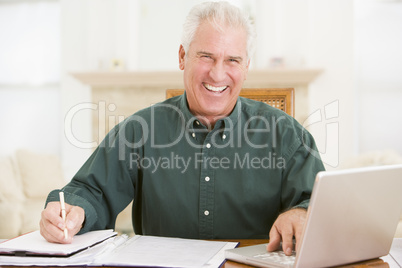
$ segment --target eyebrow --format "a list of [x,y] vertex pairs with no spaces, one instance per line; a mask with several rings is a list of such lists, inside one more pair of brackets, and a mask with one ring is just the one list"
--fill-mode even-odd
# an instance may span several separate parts
[[207,55],[208,56],[212,56],[213,54],[208,52],[202,51],[200,51],[196,53],[198,57],[199,56],[203,56]]
[[[198,57],[199,56],[213,56],[214,54],[209,52],[201,51],[200,51],[196,53]],[[243,61],[243,58],[240,56],[228,56],[229,59],[233,59],[238,61],[241,62]]]

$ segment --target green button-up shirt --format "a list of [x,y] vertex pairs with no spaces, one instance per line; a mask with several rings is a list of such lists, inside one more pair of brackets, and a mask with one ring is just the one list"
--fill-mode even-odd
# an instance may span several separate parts
[[[96,229],[113,228],[118,214],[134,199],[132,215],[134,230],[137,234],[209,239],[216,238],[267,238],[272,225],[280,212],[293,207],[307,208],[316,173],[324,169],[312,137],[296,120],[279,110],[262,103],[239,97],[235,108],[228,117],[218,120],[213,129],[209,129],[190,113],[185,93],[135,113],[112,130],[74,177],[63,189],[67,203],[84,207],[86,218],[82,232]],[[58,200],[57,190],[50,193],[47,202]]]

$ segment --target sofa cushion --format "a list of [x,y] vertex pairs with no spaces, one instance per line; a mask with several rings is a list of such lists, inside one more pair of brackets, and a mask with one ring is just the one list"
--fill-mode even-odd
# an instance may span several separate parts
[[21,181],[11,158],[7,157],[8,158],[0,158],[0,202],[6,201],[9,202],[23,202],[25,198],[24,199],[24,194],[22,188]]
[[15,237],[21,234],[20,231],[22,224],[22,203],[10,202],[0,202],[0,239],[7,239]]
[[46,197],[49,193],[51,191],[62,187],[65,183],[60,162],[57,156],[53,155],[32,153],[34,152],[23,150],[18,150],[16,153],[16,158],[18,165],[25,195],[29,198],[37,198]]
[[41,217],[41,213],[44,208],[45,202],[46,202],[46,198],[33,198],[28,200],[23,204],[21,216],[21,227],[20,232],[23,233],[31,232],[32,231],[39,230],[39,224]]

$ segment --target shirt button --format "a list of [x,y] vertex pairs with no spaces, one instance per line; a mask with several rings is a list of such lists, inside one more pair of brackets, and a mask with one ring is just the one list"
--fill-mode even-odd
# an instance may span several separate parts
[[209,182],[210,181],[210,177],[206,176],[208,177],[205,177],[205,181]]
[[226,139],[226,135],[224,133],[222,136],[223,141],[224,140]]
[[209,215],[209,211],[207,210],[205,210],[204,213],[205,216],[208,216]]
[[211,144],[209,143],[207,144],[206,145],[207,148],[211,148]]

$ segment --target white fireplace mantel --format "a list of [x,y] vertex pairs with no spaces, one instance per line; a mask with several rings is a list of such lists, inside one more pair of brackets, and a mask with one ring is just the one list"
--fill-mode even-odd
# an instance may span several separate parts
[[[94,111],[92,120],[93,127],[92,131],[95,140],[100,141],[115,124],[120,118],[128,116],[139,110],[147,107],[155,103],[162,101],[166,98],[165,93],[166,89],[180,89],[184,88],[183,81],[183,75],[181,71],[163,71],[143,72],[121,71],[110,72],[95,71],[91,72],[75,72],[70,74],[75,78],[91,88],[92,92],[92,102],[98,105],[96,107],[104,107],[102,111]],[[309,110],[308,103],[308,85],[323,71],[319,69],[270,69],[266,70],[250,70],[243,86],[245,88],[284,88],[291,87],[295,88],[295,118],[300,122],[304,122],[308,115]],[[106,109],[112,107],[114,109]]]
[[[181,71],[162,71],[144,72],[122,71],[109,72],[101,71],[93,71],[91,72],[75,72],[71,73],[73,76],[84,84],[88,85],[92,88],[105,87],[122,87],[135,88],[139,87],[150,88],[157,88],[161,87],[166,88],[183,88],[183,79]],[[247,77],[244,87],[289,87],[306,86],[314,80],[322,71],[321,69],[267,69],[265,70],[250,70]]]

